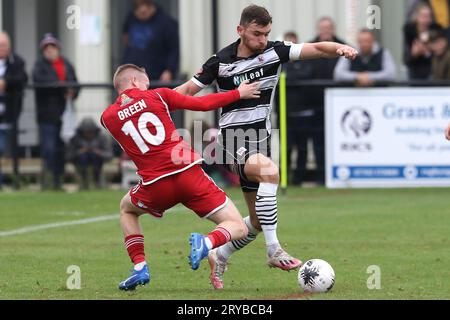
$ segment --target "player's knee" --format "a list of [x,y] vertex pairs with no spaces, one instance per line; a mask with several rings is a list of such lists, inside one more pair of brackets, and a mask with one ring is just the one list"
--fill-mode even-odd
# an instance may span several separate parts
[[238,234],[239,238],[243,238],[247,236],[249,231],[248,228],[243,220],[239,223]]
[[127,196],[124,196],[120,202],[120,214],[122,215],[127,213],[129,205],[128,207],[129,200]]
[[122,217],[130,214],[139,216],[131,202],[129,195],[125,195],[122,199],[120,203],[120,216]]
[[245,220],[242,220],[241,227],[241,238],[243,238],[247,236],[248,234],[248,230],[247,226],[244,221]]
[[276,164],[271,160],[260,154],[255,154],[248,159],[245,167],[244,171],[246,175],[249,179],[251,181],[262,183],[271,183],[278,184],[280,179],[279,178],[279,170]]
[[260,182],[267,183],[279,184],[280,177],[279,176],[279,170],[277,166],[273,164],[273,165],[270,166],[266,168],[262,168],[261,170],[260,177]]

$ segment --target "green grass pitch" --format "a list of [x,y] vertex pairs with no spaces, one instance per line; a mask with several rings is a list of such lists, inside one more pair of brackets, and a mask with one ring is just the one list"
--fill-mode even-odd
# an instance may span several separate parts
[[[233,256],[225,276],[225,289],[220,292],[213,290],[209,283],[209,269],[206,260],[195,273],[188,265],[188,237],[191,231],[206,233],[214,227],[211,222],[199,219],[196,215],[180,206],[168,211],[162,221],[146,215],[141,219],[145,236],[146,253],[152,276],[150,284],[133,292],[122,292],[117,289],[118,283],[129,275],[131,265],[123,245],[123,239],[118,219],[45,229],[6,236],[5,232],[26,227],[118,214],[118,204],[124,192],[112,191],[90,191],[78,193],[0,193],[0,299],[278,299],[450,299],[450,210],[448,189],[339,190],[290,188],[285,196],[280,196],[278,201],[279,213],[278,234],[281,242],[289,253],[305,261],[312,258],[320,258],[330,262],[336,273],[336,284],[330,293],[304,296],[297,283],[297,272],[287,272],[268,268],[265,264],[265,247],[262,233],[255,242]],[[68,278],[67,269],[71,264],[81,268],[81,290],[67,290],[66,283]],[[367,273],[367,268],[374,265],[379,266],[381,273],[379,289],[368,289],[367,282],[372,273]],[[243,198],[238,189],[227,191],[243,214],[247,214]]]

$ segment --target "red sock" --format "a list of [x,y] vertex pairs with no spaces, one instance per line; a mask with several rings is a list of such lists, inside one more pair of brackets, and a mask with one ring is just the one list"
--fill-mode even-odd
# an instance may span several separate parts
[[229,231],[221,227],[219,227],[207,235],[212,244],[212,248],[215,248],[220,246],[230,241],[231,237]]
[[137,264],[145,261],[144,242],[144,236],[139,234],[135,234],[137,235],[130,235],[125,238],[125,246],[127,250],[131,260],[134,264]]

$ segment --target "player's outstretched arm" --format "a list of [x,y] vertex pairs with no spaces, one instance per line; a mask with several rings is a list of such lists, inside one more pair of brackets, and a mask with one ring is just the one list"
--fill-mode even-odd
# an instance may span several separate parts
[[348,59],[353,60],[357,57],[358,51],[350,46],[341,44],[334,42],[325,42],[309,43],[304,44],[300,55],[300,59],[304,59],[331,58],[342,56]]
[[189,80],[183,84],[173,89],[177,92],[184,95],[188,95],[193,96],[199,92],[202,88],[198,86],[191,80]]
[[208,111],[217,109],[242,99],[252,99],[260,97],[259,82],[249,83],[248,81],[244,81],[237,89],[226,92],[206,95],[199,97],[195,97],[179,94],[178,92],[168,89],[157,89],[157,92],[162,94],[162,96],[167,103],[170,110],[183,109],[195,111]]

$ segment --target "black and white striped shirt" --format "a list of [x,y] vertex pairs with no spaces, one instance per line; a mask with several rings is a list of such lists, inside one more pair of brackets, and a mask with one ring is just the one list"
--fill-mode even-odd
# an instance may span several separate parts
[[260,99],[240,100],[223,108],[219,123],[220,129],[231,128],[229,129],[248,128],[261,129],[265,128],[270,134],[271,127],[270,116],[276,88],[278,82],[282,64],[290,60],[298,60],[304,44],[294,44],[286,42],[269,42],[264,52],[245,58],[241,58],[237,56],[237,50],[241,39],[225,48],[210,58],[203,66],[201,71],[192,78],[193,82],[200,87],[203,88],[211,84],[216,81],[217,88],[218,92],[224,92],[235,89],[239,86],[242,81],[249,80],[250,82],[259,81],[261,94]]

